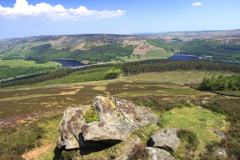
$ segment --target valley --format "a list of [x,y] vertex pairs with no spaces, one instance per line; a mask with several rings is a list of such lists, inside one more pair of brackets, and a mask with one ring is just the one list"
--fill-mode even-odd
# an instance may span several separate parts
[[[55,160],[82,159],[86,160],[99,159],[112,159],[123,158],[128,149],[128,157],[140,156],[146,157],[144,148],[152,147],[151,137],[156,131],[174,128],[178,129],[177,135],[181,141],[177,149],[172,150],[167,147],[163,148],[168,155],[177,159],[194,159],[198,160],[223,159],[240,159],[239,123],[240,119],[240,92],[239,74],[240,70],[239,59],[240,52],[239,45],[240,39],[238,35],[239,29],[231,31],[181,32],[147,35],[119,35],[93,34],[50,36],[42,36],[12,39],[0,41],[0,144],[1,148],[0,159],[27,159],[46,160],[51,159]],[[126,141],[114,141],[112,145],[107,145],[108,141],[100,142],[102,147],[96,147],[69,149],[64,149],[61,136],[69,131],[63,129],[61,134],[62,120],[67,109],[83,114],[84,118],[92,121],[85,124],[81,131],[88,133],[86,127],[99,123],[97,127],[102,127],[106,124],[99,121],[95,109],[91,106],[97,95],[106,98],[106,104],[111,104],[118,100],[118,103],[127,103],[137,105],[141,109],[148,106],[150,112],[156,115],[159,123],[150,123],[142,126],[130,134]],[[83,67],[77,67],[56,62],[52,59],[63,60],[73,60],[81,65],[89,64]],[[129,149],[129,145],[136,139],[140,139],[140,150],[134,149]],[[132,122],[122,112],[116,113],[117,119]],[[92,110],[86,110],[85,114],[76,110],[86,107],[81,105],[89,105]],[[214,153],[219,149],[224,150],[224,156]],[[137,125],[142,119],[135,115],[134,121]],[[70,120],[65,128],[71,131]],[[220,138],[218,131],[223,134],[226,138]],[[19,59],[19,57],[26,57],[26,59]],[[181,61],[181,56],[186,58]]]

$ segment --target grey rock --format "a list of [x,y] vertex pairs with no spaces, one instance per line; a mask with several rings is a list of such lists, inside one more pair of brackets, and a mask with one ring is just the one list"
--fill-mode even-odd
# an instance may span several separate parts
[[115,140],[126,141],[132,132],[146,125],[153,123],[159,123],[157,116],[152,113],[151,110],[145,107],[140,108],[136,105],[130,101],[116,98],[112,97],[107,98],[99,96],[96,96],[93,102],[93,106],[96,108],[99,118],[99,122],[95,122],[86,124],[82,127],[82,131],[83,135],[85,141],[89,141],[110,140]]
[[152,113],[150,109],[146,107],[139,107],[130,101],[112,97],[105,98],[107,97],[96,96],[93,102],[93,106],[98,115],[99,120],[91,123],[86,123],[84,115],[87,110],[91,109],[91,105],[85,106],[79,106],[75,108],[72,108],[65,110],[63,118],[59,126],[59,136],[57,140],[57,144],[58,148],[65,147],[65,149],[70,149],[86,147],[90,147],[98,145],[102,145],[97,142],[112,143],[117,143],[120,141],[126,141],[129,137],[132,132],[146,125],[153,123],[159,124],[159,121],[156,115]]
[[129,159],[129,156],[135,146],[136,145],[141,143],[141,142],[140,138],[136,136],[137,137],[135,137],[130,140],[129,141],[124,147],[124,150],[122,151],[120,156],[115,159],[117,160],[125,160]]
[[137,130],[140,127],[135,126],[134,124],[130,123],[126,120],[117,120],[119,121],[95,122],[89,123],[82,126],[82,134],[84,138],[84,141],[97,141],[101,140],[116,141],[126,141],[127,139],[133,131]]
[[171,154],[164,150],[156,148],[149,147],[145,148],[148,150],[150,158],[152,159],[150,160],[175,160],[175,159]]
[[217,132],[217,135],[222,139],[227,139],[226,135],[218,129],[210,129],[214,132]]
[[172,149],[175,153],[180,144],[180,140],[177,135],[178,128],[169,128],[167,129],[162,129],[154,132],[150,139],[151,141],[151,146],[167,150],[171,151]]
[[92,107],[88,105],[89,106],[79,106],[75,108],[66,109],[64,112],[63,119],[60,123],[59,128],[59,136],[57,140],[57,144],[58,148],[65,146],[65,149],[71,149],[80,148],[85,146],[85,144],[83,141],[81,134],[81,127],[86,123],[84,115],[86,109]]
[[216,156],[227,157],[228,156],[226,150],[222,148],[219,148],[215,150],[214,155]]

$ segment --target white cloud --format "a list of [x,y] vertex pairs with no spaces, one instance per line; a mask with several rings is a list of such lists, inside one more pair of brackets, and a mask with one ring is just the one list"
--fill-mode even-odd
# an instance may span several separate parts
[[2,7],[0,4],[0,16],[4,17],[5,18],[16,18],[29,16],[30,17],[35,17],[44,16],[49,18],[54,21],[59,20],[67,19],[78,20],[83,20],[91,18],[97,19],[95,18],[100,18],[115,17],[123,15],[128,11],[122,10],[111,11],[105,10],[101,11],[95,10],[89,10],[84,6],[80,6],[80,7],[76,9],[70,8],[71,9],[66,9],[61,5],[59,4],[55,6],[52,6],[49,4],[44,3],[36,4],[36,6],[30,5],[28,4],[27,0],[16,0],[16,3],[15,3],[13,8],[7,7]]
[[194,6],[200,6],[204,3],[200,2],[196,2],[190,5]]

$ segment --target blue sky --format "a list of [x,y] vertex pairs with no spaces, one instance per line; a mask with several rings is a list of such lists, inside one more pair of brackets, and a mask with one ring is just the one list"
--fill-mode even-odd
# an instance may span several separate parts
[[6,38],[25,37],[43,35],[83,34],[88,33],[130,34],[133,33],[152,32],[175,31],[219,30],[240,29],[240,1],[238,0],[164,0],[123,0],[119,1],[111,0],[30,0],[0,0],[0,39]]

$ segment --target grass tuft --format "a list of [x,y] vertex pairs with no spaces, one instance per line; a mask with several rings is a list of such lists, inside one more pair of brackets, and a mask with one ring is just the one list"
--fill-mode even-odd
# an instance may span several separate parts
[[91,108],[88,112],[87,110],[84,116],[88,124],[89,123],[96,121],[99,121],[99,118],[97,113],[94,109],[92,106]]
[[197,149],[200,143],[197,137],[197,136],[194,132],[184,129],[182,129],[177,132],[178,137],[182,140],[180,141],[185,141],[188,143],[185,145],[186,149],[188,149],[194,151]]
[[3,135],[0,139],[0,147],[2,148],[0,151],[0,158],[1,156],[5,156],[14,155],[15,156],[23,154],[26,151],[40,146],[41,144],[40,140],[45,132],[43,128],[38,126],[39,125],[29,125],[31,126],[20,127],[12,129],[12,133],[10,130],[11,133]]
[[146,145],[142,144],[136,144],[132,150],[129,156],[129,160],[146,160],[149,156],[149,154],[146,148]]

